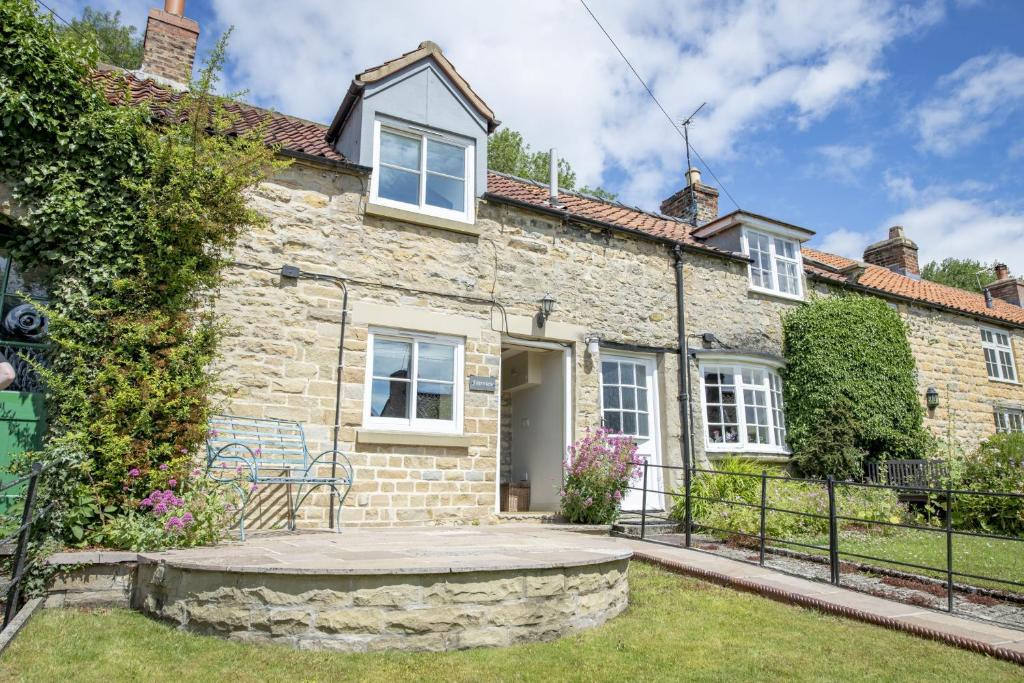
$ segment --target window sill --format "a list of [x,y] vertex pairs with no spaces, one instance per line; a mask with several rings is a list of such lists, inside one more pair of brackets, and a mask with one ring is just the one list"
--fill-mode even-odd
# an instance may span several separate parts
[[752,445],[720,444],[705,444],[705,450],[709,455],[713,453],[721,456],[730,455],[734,455],[743,457],[757,455],[773,455],[787,458],[791,455],[791,451],[771,446],[760,447],[756,444]]
[[748,286],[748,291],[759,294],[788,301],[803,302],[805,299],[803,295],[796,295],[784,293],[774,290],[752,286]]
[[461,434],[447,434],[406,431],[394,431],[362,428],[357,430],[357,442],[363,444],[383,444],[417,446],[431,446],[465,448],[470,446],[473,440],[472,436]]
[[1004,384],[1015,386],[1021,386],[1021,382],[1017,381],[1009,380],[998,378],[988,377],[989,381]]
[[432,227],[474,236],[479,236],[483,230],[475,224],[430,215],[411,210],[387,206],[371,202],[367,204],[366,215],[411,223],[428,227]]
[[737,451],[706,451],[706,455],[709,460],[714,461],[724,460],[729,457],[734,457],[772,463],[789,463],[791,459],[791,455],[787,453],[779,451],[763,451],[759,452],[749,451]]

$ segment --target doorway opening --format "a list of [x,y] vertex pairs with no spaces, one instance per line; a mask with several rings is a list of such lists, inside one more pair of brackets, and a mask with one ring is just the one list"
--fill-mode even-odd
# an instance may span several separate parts
[[563,463],[571,434],[568,410],[568,379],[571,372],[571,350],[558,345],[536,342],[521,342],[517,340],[503,343],[501,361],[501,409],[499,475],[499,511],[512,513],[557,511],[560,505],[559,494],[563,479]]

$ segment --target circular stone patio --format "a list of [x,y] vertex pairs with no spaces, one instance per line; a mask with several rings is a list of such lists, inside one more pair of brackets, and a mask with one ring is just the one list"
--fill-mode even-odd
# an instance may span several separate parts
[[134,603],[138,609],[189,630],[253,642],[277,642],[302,648],[350,651],[403,650],[445,650],[549,640],[601,624],[624,610],[628,601],[627,567],[632,553],[605,537],[527,526],[499,525],[478,527],[394,529],[346,529],[343,533],[321,532],[255,537],[241,543],[140,555]]

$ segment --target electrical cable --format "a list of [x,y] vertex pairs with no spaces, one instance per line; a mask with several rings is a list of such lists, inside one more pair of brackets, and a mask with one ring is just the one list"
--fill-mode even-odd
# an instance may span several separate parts
[[[612,45],[654,102],[664,115],[678,135],[686,142],[686,136],[679,128],[675,121],[656,97],[652,90],[638,72],[609,33],[604,27],[584,0],[579,0],[584,8]],[[689,147],[728,197],[738,209],[741,209],[740,205],[728,190],[726,186],[714,172],[710,166],[694,146],[690,142]]]

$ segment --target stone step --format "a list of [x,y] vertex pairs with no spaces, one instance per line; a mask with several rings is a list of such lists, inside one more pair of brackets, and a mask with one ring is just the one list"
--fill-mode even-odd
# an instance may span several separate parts
[[[618,534],[626,536],[639,538],[641,534],[641,520],[639,515],[621,519],[611,526],[613,534]],[[672,521],[653,519],[648,519],[644,527],[644,532],[646,536],[673,534],[680,532],[680,524]]]

